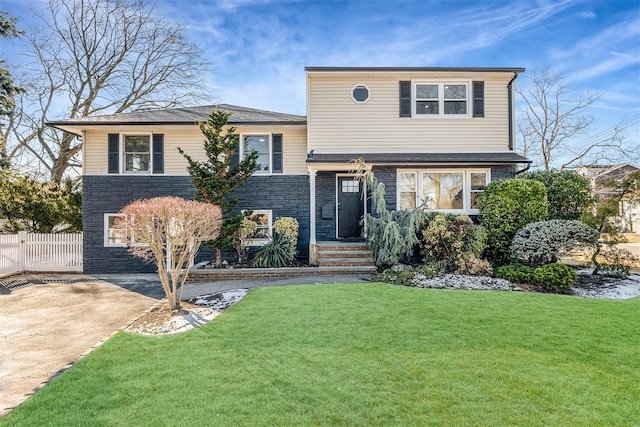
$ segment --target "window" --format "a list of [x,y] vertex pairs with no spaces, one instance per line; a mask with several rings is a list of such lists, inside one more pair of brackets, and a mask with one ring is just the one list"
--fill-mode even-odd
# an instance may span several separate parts
[[127,173],[147,173],[151,172],[151,135],[125,135],[123,137],[123,170]]
[[104,214],[104,246],[117,246],[119,247],[126,246],[127,242],[127,233],[126,226],[120,225],[115,221],[119,218],[123,218],[126,216],[122,214]]
[[463,194],[464,188],[463,184],[464,174],[461,172],[450,172],[444,173],[422,172],[422,202],[427,209],[432,210],[463,210]]
[[401,209],[414,209],[416,206],[416,172],[401,172],[398,174],[400,182],[399,184],[400,192],[399,190],[400,203]]
[[253,214],[246,218],[257,223],[257,230],[251,238],[250,246],[261,246],[269,242],[272,235],[272,210],[253,210]]
[[243,158],[255,151],[258,152],[256,173],[270,173],[271,169],[270,160],[271,156],[270,141],[270,135],[266,134],[267,135],[242,135],[242,147]]
[[397,170],[398,190],[397,203],[398,209],[411,209],[421,206],[428,210],[458,213],[477,214],[480,196],[489,181],[489,170],[441,169],[443,170]]
[[427,82],[422,82],[418,81],[413,83],[413,92],[415,101],[413,105],[413,117],[469,117],[468,108],[469,89],[470,85],[469,82],[451,82],[447,83]]
[[365,85],[356,85],[352,90],[352,99],[357,103],[364,103],[368,101],[370,95],[370,91],[368,87]]

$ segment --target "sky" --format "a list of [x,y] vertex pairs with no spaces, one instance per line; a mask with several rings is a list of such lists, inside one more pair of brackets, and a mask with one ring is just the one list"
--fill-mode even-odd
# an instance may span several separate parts
[[[622,120],[628,148],[640,157],[640,0],[575,1],[571,0],[468,1],[464,0],[435,1],[371,0],[340,1],[328,0],[157,0],[157,12],[186,27],[193,41],[212,65],[212,72],[206,79],[213,101],[301,115],[306,114],[305,66],[429,67],[523,67],[528,70],[518,78],[520,84],[534,70],[546,70],[564,75],[563,83],[576,98],[585,90],[599,91],[603,98],[588,112],[596,118],[591,135],[604,134]],[[43,8],[43,0],[0,0],[0,8],[19,18],[19,26],[27,27],[33,22],[29,8]]]

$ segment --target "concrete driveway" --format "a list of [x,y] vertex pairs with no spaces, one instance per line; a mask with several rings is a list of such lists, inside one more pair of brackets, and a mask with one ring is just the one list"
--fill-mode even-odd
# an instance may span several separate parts
[[[145,310],[154,304],[162,293],[153,292],[145,294],[143,285],[135,291],[84,275],[24,275],[0,279],[1,289],[0,296],[0,417],[41,387],[59,371],[76,361],[93,348],[127,325]],[[12,287],[12,283],[37,283],[23,287]]]

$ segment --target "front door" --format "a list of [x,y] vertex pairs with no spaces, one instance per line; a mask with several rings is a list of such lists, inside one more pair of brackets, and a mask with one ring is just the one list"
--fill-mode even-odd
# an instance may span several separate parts
[[344,176],[345,177],[338,177],[337,184],[337,209],[338,213],[337,218],[338,238],[352,238],[361,236],[361,231],[360,220],[364,213],[364,200],[362,196],[362,182],[356,178]]

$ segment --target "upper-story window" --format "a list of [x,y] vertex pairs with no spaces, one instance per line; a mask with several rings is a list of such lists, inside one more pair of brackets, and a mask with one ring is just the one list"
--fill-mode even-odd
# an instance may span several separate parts
[[108,134],[108,151],[107,155],[108,173],[113,174],[117,174],[121,173],[128,174],[160,174],[164,173],[164,134],[138,133],[124,133],[116,134]]
[[151,170],[151,155],[152,151],[151,142],[151,135],[129,135],[125,134],[123,137],[123,165],[125,173],[138,173],[136,172],[149,173]]
[[269,134],[265,134],[261,135],[242,135],[242,148],[243,158],[253,152],[257,152],[258,156],[256,161],[257,165],[255,173],[269,173],[271,170],[271,138]]
[[283,134],[242,134],[240,138],[239,156],[235,153],[233,163],[243,159],[251,153],[255,151],[258,155],[257,160],[257,166],[255,174],[279,174],[283,173]]
[[412,90],[414,101],[412,107],[412,117],[469,117],[469,93],[470,83],[465,81],[459,82],[438,82],[414,81]]

